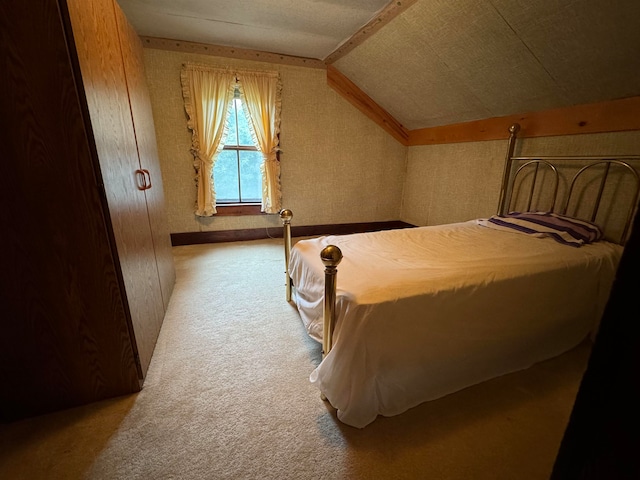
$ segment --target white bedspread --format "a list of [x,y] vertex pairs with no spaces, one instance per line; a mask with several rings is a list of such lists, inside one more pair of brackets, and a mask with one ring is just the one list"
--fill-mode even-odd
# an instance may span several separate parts
[[379,415],[390,416],[399,414],[414,406],[497,376],[527,368],[537,362],[559,355],[580,343],[597,324],[605,306],[622,248],[612,243],[600,242],[575,248],[560,244],[549,238],[533,238],[515,233],[492,230],[470,221],[456,224],[300,240],[291,248],[290,273],[295,286],[295,300],[302,319],[310,335],[320,342],[322,333],[322,299],[324,292],[324,269],[319,254],[326,245],[338,245],[344,256],[337,273],[337,320],[332,350],[309,377],[336,409],[341,422],[363,428]]

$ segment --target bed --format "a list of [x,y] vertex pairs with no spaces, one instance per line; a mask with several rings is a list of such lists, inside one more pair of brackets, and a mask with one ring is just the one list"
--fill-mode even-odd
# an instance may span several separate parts
[[[295,304],[308,334],[323,345],[323,359],[310,375],[310,380],[337,411],[338,420],[361,429],[380,416],[395,416],[417,405],[501,375],[521,370],[570,350],[595,332],[608,297],[638,199],[638,172],[633,165],[640,157],[517,157],[513,155],[518,125],[511,126],[497,215],[459,223],[303,239],[291,247],[291,211],[281,211],[284,226],[287,300]],[[613,238],[599,223],[605,209],[608,217],[619,217]],[[564,163],[572,165],[573,179],[566,183],[558,173]],[[586,216],[581,209],[587,203],[592,204]],[[624,207],[616,197],[625,196]]]

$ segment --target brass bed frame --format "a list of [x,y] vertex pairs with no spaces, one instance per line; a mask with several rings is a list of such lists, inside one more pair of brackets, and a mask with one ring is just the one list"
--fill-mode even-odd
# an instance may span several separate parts
[[[587,171],[596,170],[596,176],[589,181],[596,191],[593,199],[589,200],[592,204],[591,212],[587,215],[580,215],[584,220],[595,221],[599,211],[605,187],[612,171],[612,167],[619,167],[630,176],[635,185],[630,196],[621,234],[615,239],[609,239],[621,245],[625,244],[638,202],[640,191],[640,176],[637,169],[628,162],[640,161],[640,155],[561,156],[514,156],[516,137],[520,128],[519,124],[513,124],[509,128],[508,148],[504,168],[497,211],[497,215],[503,215],[511,210],[515,193],[528,188],[525,194],[525,211],[530,211],[535,193],[539,193],[539,177],[544,177],[546,172],[551,173],[552,192],[541,201],[548,201],[550,206],[545,210],[567,215],[578,182]],[[322,353],[324,358],[332,348],[333,332],[336,320],[335,309],[336,300],[337,268],[342,259],[342,253],[338,246],[330,245],[321,250],[320,256],[325,269],[325,288],[323,304],[323,328]],[[285,259],[286,300],[291,303],[293,286],[289,271],[289,261],[291,249],[291,222],[293,215],[291,210],[284,209],[279,213],[283,226]],[[559,184],[558,163],[581,161],[586,165],[580,168],[573,176],[559,211],[555,211],[558,194]],[[514,164],[520,164],[514,172]]]

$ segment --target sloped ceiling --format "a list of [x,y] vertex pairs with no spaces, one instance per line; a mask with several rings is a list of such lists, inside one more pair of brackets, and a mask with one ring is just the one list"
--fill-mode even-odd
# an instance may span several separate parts
[[640,94],[640,0],[605,2],[598,0],[456,0],[420,0],[370,38],[335,63],[335,67],[355,83],[408,129],[423,128],[505,115],[635,96]]
[[229,0],[117,0],[139,35],[238,47],[327,60],[409,130],[636,96],[640,95],[640,0],[605,1],[599,0],[415,0],[403,11],[336,59],[334,52],[390,5],[403,3],[384,0],[257,0],[249,3]]

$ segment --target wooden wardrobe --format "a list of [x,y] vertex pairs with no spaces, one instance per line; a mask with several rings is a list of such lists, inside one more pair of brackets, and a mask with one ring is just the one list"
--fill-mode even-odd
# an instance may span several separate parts
[[173,288],[175,277],[152,114],[143,66],[141,42],[114,0],[1,0],[0,5],[0,85],[2,92],[0,99],[0,253],[3,258],[0,285],[0,420],[9,421],[141,390]]

